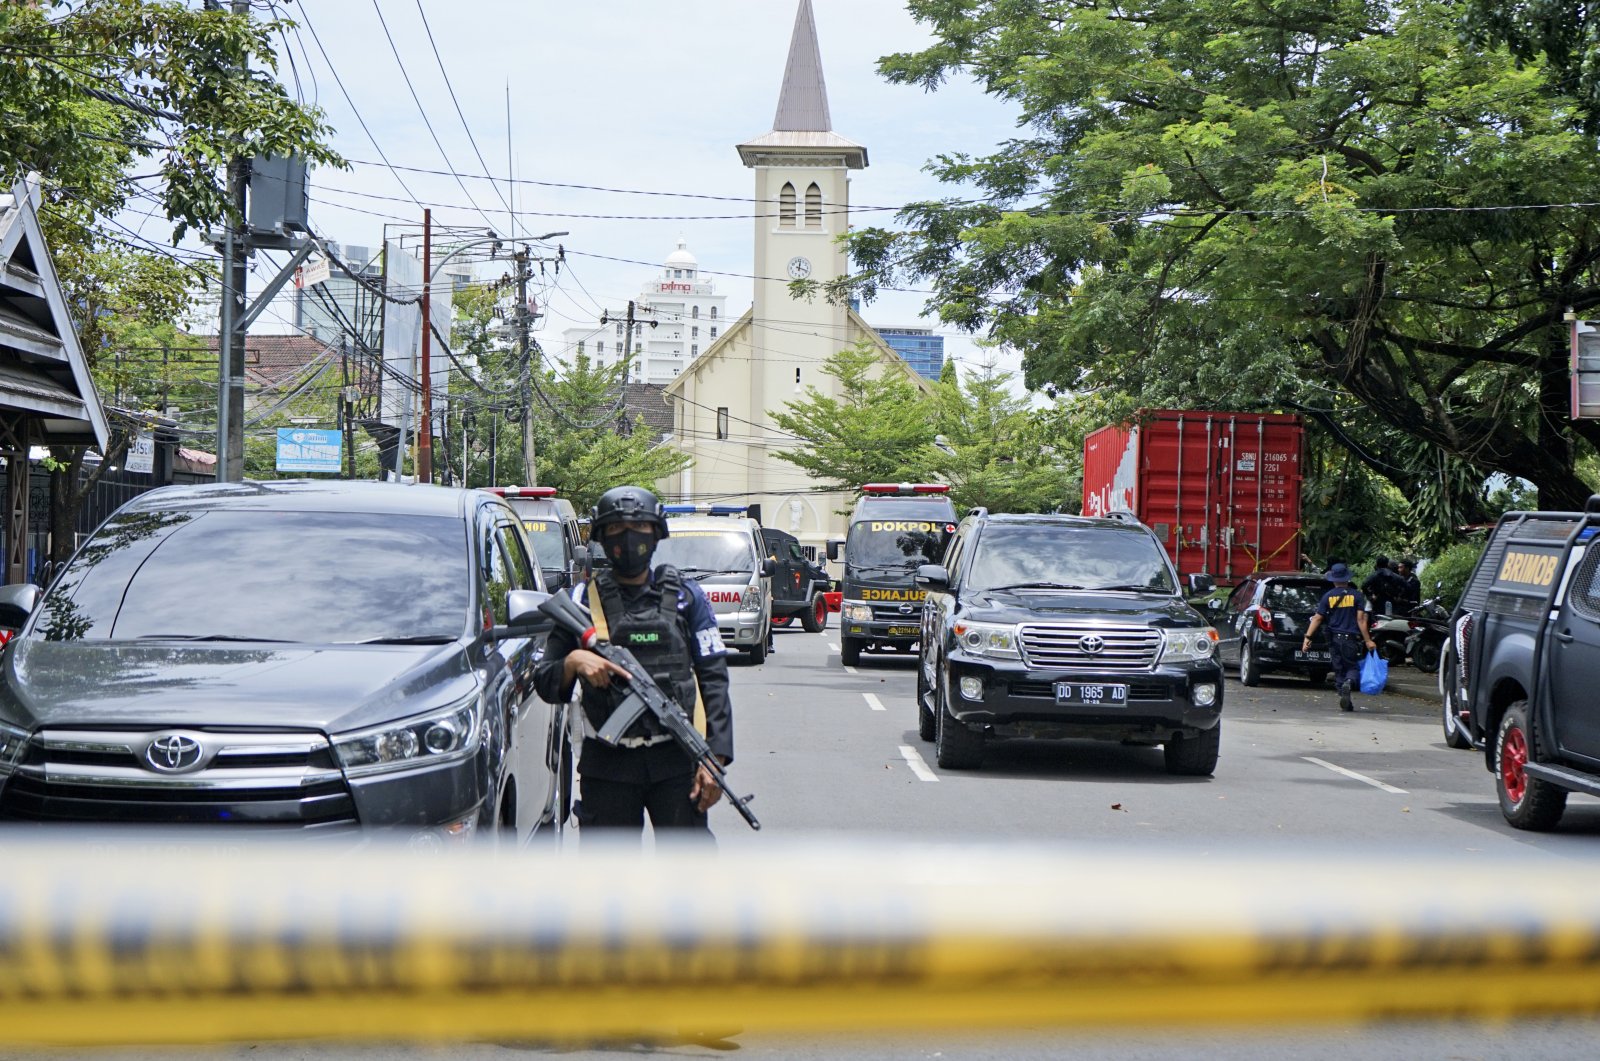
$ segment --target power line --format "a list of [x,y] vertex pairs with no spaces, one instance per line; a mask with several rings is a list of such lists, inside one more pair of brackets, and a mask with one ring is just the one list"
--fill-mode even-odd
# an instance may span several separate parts
[[[390,162],[368,126],[345,86],[337,70],[332,63],[303,5],[302,14],[305,19],[306,27],[311,34],[323,59],[353,114],[382,160],[401,187],[416,201],[416,197],[399,173],[398,169]],[[373,163],[363,163],[369,165],[377,165]]]
[[490,171],[465,116],[439,51],[427,17],[420,0],[416,0],[418,11],[441,75],[464,130],[485,174],[491,181],[491,186],[513,219],[516,215],[515,211],[490,174]]
[[[425,108],[409,75],[405,62],[400,53],[384,18],[378,0],[372,0],[375,13],[404,80],[429,133],[448,165],[450,155],[443,145],[432,125]],[[492,229],[495,224],[476,202],[459,174],[454,174],[456,181],[473,207]]]

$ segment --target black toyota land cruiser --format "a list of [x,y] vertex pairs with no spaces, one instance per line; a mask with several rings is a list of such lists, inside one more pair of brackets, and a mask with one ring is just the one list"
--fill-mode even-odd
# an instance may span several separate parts
[[[1039,515],[993,515],[976,508],[960,524],[940,564],[920,567],[916,584],[926,589],[917,694],[920,736],[935,742],[939,766],[955,769],[979,767],[988,738],[1095,738],[1163,746],[1168,773],[1203,776],[1213,773],[1218,756],[1224,682],[1216,655],[1217,631],[1182,598],[1178,575],[1148,527],[1111,520]],[[1215,588],[1209,575],[1189,575],[1191,594]]]

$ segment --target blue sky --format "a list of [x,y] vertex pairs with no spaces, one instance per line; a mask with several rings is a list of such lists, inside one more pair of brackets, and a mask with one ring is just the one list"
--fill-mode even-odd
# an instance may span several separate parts
[[[434,206],[434,224],[508,230],[505,198],[515,204],[522,234],[564,230],[570,267],[543,291],[546,338],[632,298],[657,267],[606,260],[661,261],[684,236],[705,270],[751,273],[754,204],[627,191],[749,197],[754,186],[733,145],[770,129],[798,0],[601,0],[563,5],[542,0],[420,0],[465,123],[458,114],[413,0],[279,0],[278,8],[302,24],[288,39],[282,79],[326,110],[337,150],[358,163],[349,171],[321,170],[313,176],[312,222],[319,234],[350,244],[378,245],[387,217],[416,226],[422,212],[412,198]],[[852,205],[889,205],[951,193],[921,170],[939,152],[986,151],[1015,132],[1012,113],[970,84],[956,83],[931,94],[886,83],[874,69],[880,55],[923,47],[930,39],[896,0],[813,0],[834,128],[870,149],[871,167],[853,176]],[[874,324],[914,324],[922,310],[923,295],[889,293],[865,312]],[[716,278],[734,313],[749,307],[750,281],[735,274]],[[592,186],[606,191],[518,184],[482,179],[485,170],[502,179],[508,168],[507,90],[511,99],[510,163],[520,180]],[[414,102],[379,20],[379,10],[422,103]],[[951,335],[946,346],[964,360],[981,358],[968,339]],[[379,151],[396,167],[459,171],[461,178],[385,168]],[[858,214],[855,224],[893,223],[887,212]],[[281,316],[261,322],[260,331],[284,330]]]

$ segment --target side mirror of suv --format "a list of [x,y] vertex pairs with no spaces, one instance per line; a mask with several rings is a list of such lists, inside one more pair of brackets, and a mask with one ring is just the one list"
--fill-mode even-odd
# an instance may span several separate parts
[[554,628],[554,621],[539,608],[552,595],[535,590],[511,590],[507,597],[508,622],[506,626],[493,628],[490,636],[496,641],[511,638],[535,637],[546,635]]
[[775,561],[770,557],[763,560],[761,564],[761,573],[763,577],[771,577],[775,575],[777,571],[777,566]]
[[558,569],[546,569],[543,573],[546,586],[551,593],[567,588],[572,584],[568,572]]
[[933,564],[919,565],[913,580],[917,586],[933,592],[943,592],[949,590],[949,577],[947,569],[943,565]]
[[10,585],[0,586],[0,628],[19,629],[24,625],[35,608],[43,592],[40,587],[31,583],[19,583]]
[[844,542],[839,539],[831,539],[826,542],[826,555],[828,560],[832,561],[836,561],[841,558]]
[[1213,592],[1216,588],[1216,583],[1214,578],[1208,574],[1202,573],[1195,573],[1187,576],[1188,591],[1191,596],[1199,596]]

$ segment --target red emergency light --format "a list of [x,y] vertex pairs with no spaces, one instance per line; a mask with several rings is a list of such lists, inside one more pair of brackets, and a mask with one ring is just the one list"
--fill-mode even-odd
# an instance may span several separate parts
[[950,488],[948,484],[870,483],[860,487],[863,493],[873,495],[884,495],[907,496],[917,494],[947,494]]
[[554,487],[547,487],[531,486],[527,487],[517,486],[484,487],[488,491],[504,497],[518,497],[549,498],[557,496],[559,490]]

